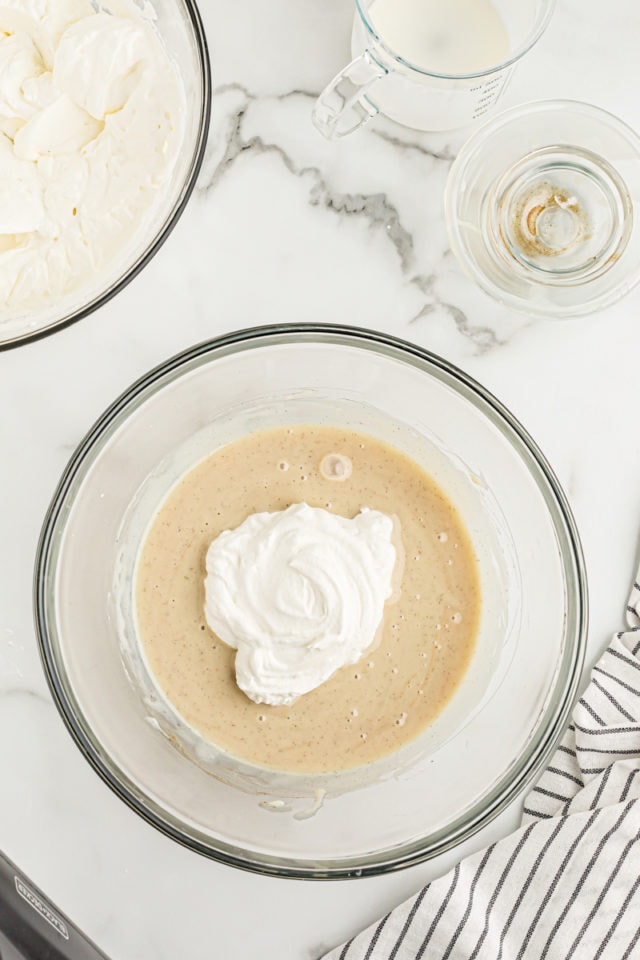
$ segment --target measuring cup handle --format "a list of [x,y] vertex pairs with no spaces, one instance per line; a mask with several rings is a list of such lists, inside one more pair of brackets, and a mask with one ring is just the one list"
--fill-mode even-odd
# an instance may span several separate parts
[[339,138],[352,132],[364,124],[379,112],[377,107],[371,102],[366,95],[370,88],[388,74],[388,69],[376,60],[368,49],[348,65],[332,80],[322,92],[315,104],[312,116],[313,123],[322,134],[329,139]]

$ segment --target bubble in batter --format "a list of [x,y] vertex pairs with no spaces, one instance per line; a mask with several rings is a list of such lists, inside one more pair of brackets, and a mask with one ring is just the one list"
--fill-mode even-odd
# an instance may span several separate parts
[[325,456],[320,463],[320,472],[325,479],[335,481],[344,482],[352,475],[353,465],[349,457],[339,454],[332,453]]

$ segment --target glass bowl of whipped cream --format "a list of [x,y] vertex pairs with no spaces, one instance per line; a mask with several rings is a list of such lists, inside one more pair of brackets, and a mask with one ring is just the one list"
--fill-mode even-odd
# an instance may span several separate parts
[[0,8],[0,321],[0,346],[10,346],[42,335],[81,318],[109,300],[141,270],[167,237],[188,200],[203,158],[210,113],[210,69],[202,22],[192,0],[10,0]]
[[130,387],[91,429],[71,459],[52,500],[39,543],[35,579],[36,620],[43,662],[55,701],[75,741],[105,782],[147,821],[193,850],[230,864],[268,874],[320,878],[372,875],[410,865],[443,852],[484,826],[531,783],[550,755],[567,719],[580,676],[586,631],[586,584],[580,544],[567,502],[547,462],[525,430],[493,396],[449,363],[409,343],[360,328],[303,324],[253,328],[203,343],[167,361]]

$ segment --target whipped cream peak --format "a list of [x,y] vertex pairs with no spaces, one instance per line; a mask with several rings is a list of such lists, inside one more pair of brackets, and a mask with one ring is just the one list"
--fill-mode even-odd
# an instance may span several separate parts
[[383,616],[385,602],[392,597],[397,556],[393,518],[374,510],[364,510],[351,520],[299,502],[282,511],[251,514],[237,529],[222,532],[211,544],[206,556],[205,614],[208,625],[221,640],[236,649],[236,678],[238,686],[255,703],[286,705],[325,682],[338,668],[355,663],[374,641]]
[[60,91],[74,97],[77,105],[97,120],[104,120],[106,115],[121,110],[133,92],[145,65],[153,60],[154,52],[147,33],[140,24],[130,19],[111,16],[105,13],[98,13],[93,16],[84,18],[69,27],[63,35],[57,48],[52,79]]
[[96,120],[64,93],[24,124],[14,137],[14,154],[21,159],[36,161],[42,156],[52,156],[77,153],[100,133],[104,125]]

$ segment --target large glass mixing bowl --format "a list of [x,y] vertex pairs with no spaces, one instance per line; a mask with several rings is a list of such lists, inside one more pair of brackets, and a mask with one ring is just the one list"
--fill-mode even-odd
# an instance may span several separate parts
[[[153,0],[153,26],[179,76],[184,94],[182,139],[178,156],[167,182],[158,193],[158,197],[131,234],[128,242],[117,255],[91,278],[63,297],[44,301],[41,306],[5,314],[0,309],[0,350],[39,338],[83,318],[106,303],[121,290],[142,270],[163,244],[180,217],[192,192],[204,157],[210,118],[211,80],[208,50],[202,21],[195,0]],[[104,0],[104,6],[108,9],[108,0]]]
[[[35,576],[36,623],[44,665],[55,701],[78,746],[107,784],[144,818],[184,845],[218,860],[265,873],[297,877],[348,877],[393,870],[443,852],[488,823],[534,779],[548,759],[568,717],[581,672],[586,630],[586,583],[578,536],[563,493],[540,451],[512,415],[481,386],[443,360],[409,343],[357,328],[305,324],[247,329],[197,346],[159,366],[125,392],[94,425],[73,456],[56,491],[40,537]],[[466,524],[478,559],[484,601],[476,651],[459,689],[434,724],[408,746],[385,760],[338,774],[318,776],[278,773],[237,761],[201,739],[164,701],[139,653],[132,614],[133,574],[142,538],[157,507],[179,477],[212,450],[254,430],[305,421],[355,428],[393,444],[423,466],[448,494]]]

